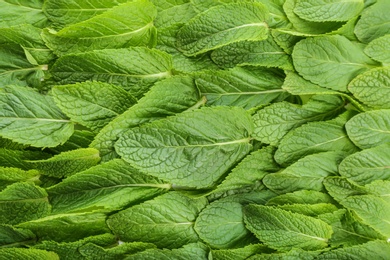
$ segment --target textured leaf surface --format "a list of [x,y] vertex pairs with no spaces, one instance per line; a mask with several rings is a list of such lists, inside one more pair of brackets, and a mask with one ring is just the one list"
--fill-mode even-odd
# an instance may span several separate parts
[[324,36],[313,38],[309,38],[301,41],[295,45],[292,55],[295,68],[300,75],[314,83],[327,88],[340,91],[346,91],[347,84],[355,77],[359,74],[375,66],[377,64],[367,57],[359,46],[340,35]]
[[58,59],[51,69],[52,76],[61,84],[67,84],[86,81],[87,80],[105,82],[120,86],[127,90],[136,97],[139,98],[148,90],[152,84],[171,75],[171,57],[167,54],[157,50],[153,50],[142,47],[134,47],[125,49],[114,49],[100,50],[78,54],[67,55]]
[[17,248],[2,248],[4,249],[0,249],[0,254],[2,259],[17,259],[36,260],[47,259],[54,260],[58,260],[60,259],[58,255],[53,252],[50,252],[46,251],[37,249]]
[[129,162],[138,168],[150,174],[173,183],[174,184],[204,188],[214,185],[226,171],[251,150],[250,137],[253,127],[249,115],[241,108],[217,107],[215,108],[204,108],[181,114],[163,120],[159,120],[140,127],[129,130],[120,138],[115,147],[117,152],[124,160]]
[[87,244],[82,246],[79,250],[82,256],[88,259],[92,258],[95,259],[111,259],[113,260],[118,259],[122,259],[129,255],[132,255],[144,251],[148,249],[153,249],[157,246],[151,243],[136,242],[131,243],[123,243],[118,246],[110,248],[105,248],[92,243]]
[[6,167],[10,167],[19,168],[24,170],[28,170],[33,168],[33,166],[26,160],[42,159],[46,159],[50,157],[50,155],[49,154],[37,151],[21,150],[14,150],[10,149],[0,148],[0,166]]
[[295,5],[294,12],[301,18],[310,21],[320,22],[329,21],[347,21],[352,18],[356,16],[363,10],[364,6],[364,0],[354,0],[350,1],[340,0],[297,0]]
[[7,185],[17,182],[24,182],[22,181],[29,182],[34,182],[39,183],[39,172],[35,170],[25,171],[21,169],[17,168],[4,167],[0,167],[0,190],[4,189]]
[[93,209],[119,209],[133,202],[137,202],[159,194],[169,189],[170,185],[163,182],[153,177],[140,173],[128,164],[121,160],[117,159],[81,172],[48,189],[50,200],[54,213],[61,213]]
[[244,219],[248,229],[253,232],[259,239],[270,247],[283,251],[287,251],[293,248],[299,248],[307,250],[315,250],[324,248],[327,246],[328,240],[333,232],[331,226],[320,220],[310,217],[295,213],[292,213],[284,210],[266,206],[256,205],[249,205],[244,208]]
[[23,87],[9,86],[0,89],[0,135],[22,144],[27,144],[38,147],[47,147],[56,146],[65,142],[73,132],[73,125],[61,112],[54,104],[50,96],[42,95],[31,89]]
[[345,126],[349,137],[353,141],[355,145],[362,149],[365,149],[377,146],[390,141],[390,110],[378,110],[361,113],[355,116],[347,122]]
[[247,40],[262,40],[267,39],[268,27],[265,22],[268,14],[266,9],[263,5],[256,3],[236,3],[217,6],[206,11],[192,19],[181,28],[178,35],[177,47],[185,54],[191,56],[203,53],[231,43]]
[[154,22],[155,26],[159,29],[168,27],[173,25],[186,23],[198,13],[195,10],[193,5],[190,0],[173,0],[175,1],[167,0],[149,0],[156,6],[157,12],[157,16]]
[[31,231],[23,229],[14,228],[13,226],[0,224],[0,248],[9,247],[7,246],[14,247],[28,245],[34,243],[36,238],[34,234]]
[[258,254],[269,251],[269,249],[265,246],[261,244],[253,244],[242,248],[215,250],[211,250],[212,259],[217,260],[242,260],[249,259],[249,257],[258,253]]
[[111,216],[107,221],[108,226],[121,240],[129,242],[134,241],[148,242],[156,244],[158,247],[169,248],[177,248],[187,244],[197,242],[199,239],[194,229],[195,220],[202,209],[208,204],[206,198],[191,199],[177,192],[170,192],[154,199],[132,207]]
[[195,108],[203,104],[206,101],[200,98],[198,91],[192,78],[185,76],[177,76],[157,82],[145,96],[140,99],[137,104],[131,107],[125,112],[116,118],[100,131],[92,143],[91,146],[99,150],[103,161],[118,157],[114,149],[114,144],[122,133],[129,129],[148,122],[164,118],[189,109]]
[[290,193],[283,194],[272,198],[268,201],[266,205],[269,206],[275,206],[293,204],[308,204],[329,203],[333,203],[334,201],[331,196],[323,192],[316,191],[312,190],[301,190]]
[[93,17],[85,21],[68,26],[57,32],[49,29],[43,29],[42,36],[48,47],[54,51],[59,56],[71,53],[79,53],[94,50],[122,48],[133,46],[152,46],[155,39],[155,29],[153,25],[153,20],[156,16],[156,10],[153,4],[147,0],[139,0],[129,2],[113,8],[99,15]]
[[54,100],[61,110],[74,121],[83,125],[95,131],[99,130],[106,125],[117,116],[123,113],[131,106],[136,103],[136,100],[122,88],[114,85],[100,82],[84,82],[76,84],[60,86],[57,86],[52,89]]
[[390,67],[382,67],[370,70],[358,76],[353,80],[349,83],[348,89],[356,98],[364,104],[370,107],[378,109],[389,109],[390,105],[388,101],[388,97],[390,96]]
[[317,121],[329,119],[333,117],[344,108],[344,102],[341,98],[334,96],[314,96],[305,104],[301,106],[286,102],[280,102],[272,104],[260,110],[252,117],[253,119],[255,129],[254,132],[253,137],[262,142],[273,145],[277,145],[284,136],[291,130],[305,123],[312,121]]
[[43,189],[30,183],[23,182],[19,182],[8,186],[7,188],[0,192],[0,223],[5,224],[16,224],[31,220],[40,218],[45,216],[49,214],[51,207],[49,204],[46,191]]
[[37,27],[44,27],[47,23],[47,19],[42,11],[43,0],[0,0],[0,15],[1,19],[0,23],[0,27],[7,27],[15,25],[24,24],[31,24]]
[[275,100],[281,99],[286,96],[284,91],[280,87],[283,82],[283,74],[276,70],[250,67],[237,67],[229,70],[207,71],[200,73],[195,76],[195,82],[201,93],[203,95],[207,98],[207,104],[215,106],[221,105],[224,106],[236,106],[248,109],[267,104]]
[[388,34],[387,34],[370,42],[365,49],[365,53],[373,59],[383,63],[390,64],[390,53],[388,49],[388,47],[390,44],[390,35]]

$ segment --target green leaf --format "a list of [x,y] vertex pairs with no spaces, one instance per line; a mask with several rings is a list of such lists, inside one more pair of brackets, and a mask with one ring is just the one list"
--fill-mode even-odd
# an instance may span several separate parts
[[101,82],[84,82],[71,85],[55,86],[52,90],[53,97],[58,107],[74,121],[91,129],[94,131],[98,131],[119,115],[126,111],[128,108],[136,103],[135,99],[121,87]]
[[390,141],[390,110],[382,109],[358,114],[348,121],[345,126],[349,137],[353,142],[357,146],[362,149],[365,149],[374,147]]
[[129,0],[124,0],[104,1],[96,0],[82,1],[82,2],[75,0],[46,0],[43,6],[43,10],[45,14],[55,27],[60,28],[64,27],[68,25],[84,21],[89,19],[95,16],[103,13],[109,10],[113,7],[121,3],[125,3]]
[[0,259],[4,260],[9,259],[13,259],[34,260],[40,260],[44,259],[51,260],[60,260],[59,256],[55,253],[37,249],[21,248],[9,248],[1,249],[0,247]]
[[36,242],[36,238],[35,236],[31,231],[23,229],[14,228],[13,226],[0,224],[0,249],[2,248],[13,247],[19,247],[32,244]]
[[277,205],[277,206],[289,204],[309,204],[330,203],[334,203],[334,201],[328,194],[321,192],[310,190],[301,190],[290,193],[283,194],[272,198],[268,201],[266,205],[268,206],[272,206]]
[[377,109],[389,109],[390,105],[386,97],[390,96],[390,67],[382,67],[373,69],[361,74],[351,81],[348,86],[348,89],[359,101],[368,106]]
[[117,246],[111,248],[107,248],[107,249],[92,243],[89,243],[80,247],[79,252],[80,250],[81,255],[87,259],[98,259],[111,260],[122,259],[128,255],[132,255],[149,249],[153,249],[157,246],[151,243],[136,242],[131,243],[123,243]]
[[383,235],[388,238],[390,237],[390,202],[385,200],[380,197],[372,195],[359,195],[355,196],[351,196],[339,202],[348,209],[353,210],[358,217],[366,224],[370,226]]
[[347,85],[352,79],[361,73],[373,67],[377,66],[377,63],[368,58],[364,53],[362,48],[358,45],[339,35],[323,36],[305,39],[297,43],[294,48],[292,55],[294,66],[297,71],[301,76],[310,81],[323,87],[339,91],[347,91]]
[[390,203],[390,181],[386,180],[386,181],[381,180],[377,180],[372,182],[371,183],[364,186],[368,193],[379,196],[380,197]]
[[362,185],[368,184],[376,180],[390,180],[390,143],[364,150],[360,152],[352,154],[346,158],[340,163],[339,168],[340,175],[347,178],[352,181],[356,182],[357,184]]
[[147,199],[164,192],[170,189],[170,184],[166,184],[156,178],[140,173],[128,164],[121,160],[117,159],[91,168],[70,177],[58,184],[47,189],[54,213],[79,212],[83,210],[94,209],[103,209],[116,210],[135,202]]
[[157,247],[166,248],[177,248],[187,244],[197,242],[199,239],[194,229],[195,221],[200,211],[208,204],[206,198],[191,199],[177,192],[170,192],[154,199],[132,207],[115,214],[108,218],[107,223],[111,230],[115,234],[123,241],[129,242],[136,241],[154,243]]
[[269,189],[278,193],[285,193],[300,190],[311,190],[322,191],[324,188],[322,183],[325,177],[339,174],[338,173],[338,165],[345,155],[343,152],[337,151],[330,151],[306,156],[279,172],[273,174],[269,174],[264,177],[263,182]]
[[[75,130],[71,137],[62,145],[51,148],[49,148],[51,152],[55,153],[56,154],[67,151],[74,150],[82,148],[88,148],[90,144],[95,136],[95,134],[89,131],[85,130]],[[40,159],[38,158],[33,158],[36,159]]]
[[303,39],[303,37],[292,35],[288,33],[276,30],[272,30],[271,33],[275,42],[282,48],[284,52],[290,55],[291,55],[294,47],[296,43]]
[[25,182],[20,182],[7,186],[7,188],[0,192],[0,224],[16,224],[44,217],[50,213],[51,207],[48,201],[47,194],[45,190],[33,184]]
[[35,170],[25,171],[21,169],[17,168],[0,167],[0,191],[4,189],[7,186],[13,183],[18,182],[30,182],[34,183],[39,184],[39,172]]
[[93,213],[84,213],[62,214],[50,216],[32,221],[22,223],[17,226],[19,227],[31,230],[41,241],[48,240],[59,242],[72,242],[91,236],[109,233],[110,231],[106,224],[106,214],[95,212]]
[[347,153],[352,153],[358,150],[349,139],[345,131],[344,126],[345,120],[336,121],[336,120],[323,121],[319,122],[310,122],[292,130],[283,137],[275,154],[275,160],[282,165],[288,165],[307,155],[323,152],[332,151],[343,151]]
[[251,238],[251,234],[245,227],[243,220],[243,206],[238,202],[230,200],[229,197],[216,201],[207,206],[204,210],[202,210],[196,220],[194,228],[197,233],[202,240],[212,247],[217,248],[231,248],[237,246],[237,244],[243,244]]
[[131,107],[125,112],[117,117],[101,130],[92,142],[91,146],[99,150],[103,161],[106,161],[118,157],[114,149],[114,144],[121,134],[129,129],[145,123],[163,118],[188,110],[195,108],[205,103],[205,100],[199,96],[199,92],[196,87],[193,79],[187,76],[177,76],[157,82],[138,102],[138,103]]
[[55,58],[55,57],[51,50],[47,48],[45,44],[40,35],[42,30],[33,26],[29,24],[23,24],[10,27],[0,28],[0,44],[4,44],[11,43],[21,45],[25,51],[31,54],[36,61],[40,64],[46,64]]
[[310,21],[318,22],[333,21],[347,21],[358,15],[362,11],[364,7],[364,0],[356,0],[352,1],[336,0],[297,0],[295,5],[294,12],[301,18]]
[[291,130],[307,122],[324,120],[333,118],[336,115],[343,110],[345,104],[343,100],[336,96],[327,96],[314,96],[305,104],[301,106],[289,103],[290,102],[280,102],[272,104],[260,110],[252,117],[253,119],[255,128],[253,137],[261,142],[273,145],[278,145],[281,139]]
[[249,260],[282,260],[286,259],[297,260],[312,260],[316,259],[315,257],[322,251],[307,251],[297,248],[296,248],[284,253],[280,253],[274,252],[276,253],[261,254],[257,254],[247,259]]
[[350,247],[339,248],[334,250],[326,251],[315,258],[319,260],[331,259],[350,260],[371,259],[386,260],[390,254],[390,246],[389,242],[376,240],[377,241],[371,241],[363,244]]
[[375,39],[385,35],[389,33],[389,29],[390,19],[388,15],[387,16],[387,11],[390,7],[390,2],[386,0],[377,0],[377,2],[367,8],[362,12],[361,17],[358,21],[354,30],[356,35],[360,41],[364,43],[368,43]]
[[281,209],[295,213],[298,213],[304,215],[313,217],[317,217],[322,214],[327,214],[332,213],[338,210],[338,209],[334,204],[326,203],[319,203],[317,204],[287,204],[278,206],[279,209]]
[[282,87],[284,89],[293,95],[343,95],[343,93],[332,90],[325,88],[323,88],[318,85],[311,82],[305,79],[295,72],[287,72],[285,80]]
[[252,244],[242,248],[231,249],[213,250],[211,251],[211,255],[213,260],[244,260],[249,259],[249,257],[253,255],[258,254],[265,252],[273,252],[265,246],[261,244]]
[[184,113],[165,119],[156,121],[128,131],[120,138],[115,147],[117,152],[122,158],[141,170],[147,173],[177,185],[205,188],[215,185],[226,172],[231,167],[251,151],[250,137],[253,127],[249,116],[244,109],[233,107],[216,107],[214,108],[204,108]]
[[10,167],[19,168],[25,170],[29,170],[33,168],[33,165],[27,160],[42,159],[46,159],[50,157],[50,155],[46,153],[38,151],[20,150],[5,149],[1,148],[0,151],[0,166],[6,167]]
[[108,11],[76,24],[70,25],[57,32],[51,29],[43,29],[42,36],[48,47],[54,51],[59,56],[72,53],[80,53],[93,50],[111,49],[124,48],[132,46],[148,46],[152,47],[155,40],[155,36],[156,30],[152,24],[157,12],[153,4],[147,0],[133,1],[114,7]]
[[208,10],[193,18],[180,29],[178,36],[177,47],[186,55],[193,56],[236,42],[247,40],[263,40],[267,38],[268,34],[268,25],[264,22],[267,18],[268,14],[264,5],[257,3],[236,3],[217,6]]
[[157,12],[157,16],[154,22],[155,26],[159,29],[169,27],[176,24],[181,24],[185,23],[196,15],[197,13],[195,10],[193,5],[190,0],[177,0],[173,1],[167,0],[162,1],[160,0],[149,0],[156,6]]
[[59,58],[50,71],[56,81],[60,84],[67,84],[86,81],[88,80],[106,82],[121,86],[137,98],[140,98],[144,93],[148,91],[151,85],[160,80],[170,76],[171,72],[172,63],[170,55],[163,52],[142,47],[134,47],[125,49],[114,49],[100,50],[84,53],[67,55]]
[[214,50],[211,54],[212,59],[218,66],[228,68],[236,66],[240,66],[249,65],[254,66],[275,67],[287,70],[293,70],[291,58],[281,47],[279,47],[273,38],[270,35],[266,40],[258,41],[243,41],[230,44]]
[[73,125],[61,112],[54,104],[50,96],[40,94],[32,89],[16,86],[7,86],[0,89],[0,135],[19,143],[31,145],[37,147],[52,147],[64,143],[70,137],[73,132]]
[[184,246],[180,248],[170,250],[166,249],[149,249],[139,253],[131,255],[125,258],[125,260],[148,260],[152,259],[159,260],[175,260],[198,259],[208,259],[209,252],[209,248],[205,245],[200,243],[191,243]]
[[371,58],[380,62],[385,63],[388,65],[390,64],[390,52],[388,51],[388,47],[390,44],[390,35],[388,34],[371,41],[366,47],[364,50],[367,55],[371,57]]
[[323,182],[324,185],[330,196],[332,196],[335,200],[340,201],[350,196],[366,194],[367,192],[365,189],[349,180],[343,177],[337,177],[339,176],[335,177],[327,177]]
[[272,207],[257,205],[249,205],[244,208],[244,220],[248,229],[256,235],[260,240],[270,247],[282,251],[287,251],[293,248],[300,248],[306,250],[316,250],[324,248],[328,246],[328,242],[333,232],[331,226],[318,219]]
[[31,24],[35,26],[41,28],[47,25],[47,19],[42,10],[43,0],[0,0],[0,15],[1,19],[0,23],[0,27],[8,27],[16,25],[25,24]]
[[195,82],[201,93],[203,95],[207,98],[207,105],[218,106],[235,106],[242,107],[245,109],[249,109],[264,105],[285,98],[287,93],[279,87],[282,85],[284,76],[280,71],[271,69],[250,67],[236,67],[229,70],[207,71],[199,73],[195,75]]

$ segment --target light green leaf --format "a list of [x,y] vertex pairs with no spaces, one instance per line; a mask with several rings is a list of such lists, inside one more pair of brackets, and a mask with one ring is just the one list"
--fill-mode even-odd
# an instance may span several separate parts
[[31,145],[37,147],[52,147],[64,143],[70,137],[73,132],[73,123],[66,119],[59,109],[55,106],[53,101],[50,96],[40,94],[34,90],[26,87],[11,86],[7,86],[0,89],[0,135],[19,143]]
[[8,27],[16,25],[25,24],[31,24],[37,27],[41,28],[47,26],[47,19],[42,10],[43,0],[0,0],[0,16],[1,18],[0,23],[0,27]]
[[0,259],[4,260],[9,259],[13,259],[34,260],[60,260],[59,256],[55,253],[37,249],[23,248],[9,248],[1,249],[0,247]]
[[278,206],[279,209],[281,209],[295,213],[298,213],[304,215],[313,217],[317,217],[322,214],[325,214],[332,213],[338,210],[338,209],[334,204],[326,203],[319,203],[317,204],[286,204]]
[[268,25],[264,22],[268,17],[268,12],[264,5],[257,3],[236,3],[217,6],[208,10],[193,18],[180,29],[178,36],[177,47],[186,55],[193,56],[236,42],[247,40],[263,40],[267,38],[268,34]]
[[389,33],[390,18],[387,14],[387,10],[389,10],[390,6],[390,2],[386,0],[377,0],[377,2],[367,8],[362,12],[361,16],[356,25],[355,29],[355,33],[359,40],[364,43],[368,43],[375,39],[385,35]]
[[155,26],[159,29],[171,26],[177,24],[182,24],[187,22],[197,14],[190,0],[149,0],[156,6],[157,12],[157,16],[154,22]]
[[284,52],[290,55],[292,54],[293,48],[297,42],[298,42],[303,39],[303,37],[292,35],[291,34],[276,30],[272,30],[271,33],[274,40],[277,44],[278,45],[282,48]]
[[285,2],[285,0],[255,0],[255,2],[259,2],[265,5],[269,11],[269,16],[267,20],[266,21],[270,28],[278,28],[288,26],[290,23],[284,11],[283,6]]
[[345,103],[342,99],[336,96],[327,96],[314,96],[305,104],[301,106],[286,102],[280,102],[272,104],[260,110],[252,117],[253,119],[255,128],[253,137],[261,142],[273,145],[278,145],[281,139],[291,130],[305,123],[312,121],[319,121],[333,118],[336,115],[343,110]]
[[64,152],[45,160],[34,160],[28,161],[43,174],[51,177],[60,178],[67,177],[87,169],[97,164],[100,160],[99,153],[97,149],[91,148],[86,148]]
[[255,190],[259,187],[262,179],[270,172],[275,172],[279,170],[279,165],[274,161],[273,157],[275,149],[274,147],[269,146],[253,152],[245,157],[229,174],[226,178],[212,193],[216,194],[235,191],[240,192],[246,192],[250,191]]
[[348,86],[348,90],[360,101],[364,104],[370,107],[377,109],[389,109],[390,105],[387,98],[390,94],[390,67],[381,67],[379,68],[373,69],[361,74],[351,81]]
[[360,195],[356,196],[351,196],[339,202],[346,208],[354,211],[359,218],[366,224],[370,226],[380,233],[390,239],[390,202],[385,200],[380,197],[372,195]]
[[59,58],[50,71],[56,81],[60,84],[67,84],[86,81],[88,80],[106,82],[121,86],[139,99],[143,94],[149,90],[150,86],[157,81],[165,78],[171,76],[172,63],[170,55],[163,52],[142,47],[134,47],[125,49],[114,49],[100,50],[78,54],[67,55]]
[[350,196],[366,194],[367,192],[364,188],[343,177],[327,177],[323,182],[324,185],[330,196],[332,196],[335,200],[340,201]]
[[267,254],[257,254],[247,259],[249,260],[283,260],[287,259],[292,260],[312,260],[316,259],[315,257],[322,251],[308,251],[297,248],[295,248],[291,250],[283,253],[271,252]]
[[374,147],[390,141],[390,110],[382,109],[384,110],[378,110],[361,113],[355,116],[347,122],[345,126],[349,138],[353,141],[355,145],[362,149],[365,149]]
[[128,108],[136,103],[135,99],[121,87],[101,82],[84,82],[71,85],[55,86],[52,90],[53,97],[58,107],[74,121],[91,129],[94,131],[98,131],[119,115],[126,111]]
[[218,105],[227,106],[235,106],[242,107],[245,109],[249,109],[268,104],[273,101],[279,100],[284,98],[288,95],[280,87],[283,83],[284,74],[277,70],[263,68],[247,67],[236,67],[229,70],[207,71],[199,73],[195,75],[195,82],[201,93],[203,95],[207,98],[207,105],[218,106]]
[[203,244],[199,243],[191,243],[184,246],[180,248],[170,250],[166,249],[149,249],[139,253],[131,255],[125,258],[125,260],[176,260],[199,259],[208,259],[209,253],[209,247]]
[[326,251],[319,255],[316,259],[321,260],[333,259],[344,260],[350,260],[371,259],[386,260],[390,254],[390,244],[385,241],[375,240],[377,241],[372,241],[362,244],[349,247],[340,248],[328,251]]
[[366,47],[364,50],[367,55],[371,57],[371,58],[380,62],[385,63],[388,65],[390,64],[390,52],[388,48],[390,44],[390,34],[387,34],[370,42]]
[[156,16],[156,10],[153,4],[147,0],[139,0],[126,3],[113,8],[108,11],[82,22],[70,25],[57,32],[50,29],[43,29],[42,36],[48,47],[54,51],[59,56],[72,53],[80,53],[93,50],[111,49],[124,48],[132,46],[147,46],[152,47],[155,41],[155,36],[156,30],[153,25],[153,21]]
[[91,168],[70,177],[60,183],[49,188],[47,190],[54,213],[60,213],[101,209],[117,210],[131,203],[147,199],[164,192],[170,189],[171,185],[163,182],[153,177],[140,173],[128,164],[121,160],[117,159]]
[[343,93],[332,90],[325,88],[320,87],[320,86],[309,81],[305,79],[301,76],[295,72],[287,72],[285,80],[283,86],[281,87],[290,93],[290,94],[295,95],[343,95]]
[[211,53],[211,57],[214,62],[221,67],[229,68],[231,67],[249,65],[254,66],[275,67],[287,70],[293,70],[292,63],[290,56],[285,53],[283,49],[279,47],[273,38],[270,35],[266,40],[258,41],[243,41],[230,44],[217,49]]
[[360,185],[368,184],[376,180],[390,180],[390,143],[364,150],[360,152],[352,154],[346,158],[340,163],[339,168],[340,175],[349,179],[355,182]]
[[55,27],[60,28],[64,27],[68,25],[84,21],[89,19],[95,16],[103,13],[109,10],[113,7],[119,4],[128,2],[128,0],[113,0],[109,1],[91,0],[87,1],[67,0],[46,0],[43,6],[43,10],[45,14]]
[[119,139],[115,146],[117,152],[122,158],[141,170],[147,173],[177,185],[201,188],[207,188],[215,185],[226,172],[230,168],[247,154],[252,148],[250,135],[254,129],[249,115],[244,109],[233,107],[216,107],[201,109],[179,114],[174,117],[156,121],[128,131]]
[[176,76],[158,82],[136,104],[120,115],[112,121],[100,131],[90,146],[99,150],[103,161],[106,161],[118,157],[114,149],[114,144],[121,134],[129,129],[148,122],[156,120],[182,112],[186,110],[196,108],[207,101],[199,97],[199,92],[196,87],[193,79],[187,76]]
[[126,256],[131,255],[144,251],[148,249],[153,249],[157,247],[154,244],[150,243],[136,242],[131,243],[123,243],[117,246],[109,248],[105,248],[92,243],[84,244],[79,250],[82,256],[88,259],[102,259],[109,260],[124,259]]
[[340,0],[297,0],[295,5],[294,12],[301,18],[310,21],[318,22],[333,21],[347,21],[358,15],[362,11],[364,7],[364,0],[354,0],[350,1]]
[[10,167],[19,168],[25,170],[29,170],[33,168],[32,164],[28,162],[28,160],[41,159],[46,159],[50,157],[50,154],[38,151],[22,150],[16,150],[0,148],[0,166],[6,167]]
[[24,171],[24,170],[18,168],[0,167],[0,191],[4,189],[7,186],[13,183],[18,182],[30,182],[34,183],[39,184],[39,172],[35,170]]
[[31,183],[23,182],[19,182],[11,185],[7,186],[7,188],[0,192],[0,223],[5,224],[16,224],[31,220],[37,219],[45,216],[49,214],[51,207],[48,201],[47,194],[45,190]]
[[107,223],[111,230],[115,234],[123,241],[129,242],[136,241],[154,243],[157,247],[164,248],[177,248],[187,244],[197,242],[199,239],[194,229],[195,221],[200,211],[208,204],[206,198],[191,199],[177,192],[170,192],[154,199],[132,207],[115,214],[108,218]]
[[15,247],[19,247],[32,244],[36,242],[36,238],[35,236],[31,231],[23,229],[14,228],[13,226],[0,224],[0,248]]
[[297,43],[294,48],[292,55],[296,71],[304,78],[323,87],[339,91],[347,91],[347,85],[352,79],[361,73],[376,66],[378,64],[367,57],[364,53],[362,48],[358,45],[339,35],[323,36],[305,39]]
[[287,251],[297,247],[305,250],[315,250],[324,248],[328,246],[328,240],[330,239],[333,232],[331,226],[318,219],[272,207],[257,205],[249,205],[244,208],[244,220],[248,229],[256,235],[260,240],[270,247],[282,251]]
[[[82,148],[88,148],[88,147],[93,140],[95,136],[95,134],[89,131],[85,130],[75,130],[71,137],[62,145],[51,148],[49,148],[52,153],[56,154],[67,151],[74,150]],[[36,159],[40,159],[38,158],[33,158]]]
[[246,229],[243,220],[243,206],[238,202],[233,201],[228,198],[216,201],[207,206],[204,210],[202,210],[196,220],[194,228],[197,233],[202,240],[212,247],[217,248],[230,248],[238,246],[237,244],[241,245],[248,241],[252,234]]
[[338,173],[338,165],[345,155],[343,152],[337,151],[330,151],[306,156],[300,159],[296,162],[285,169],[279,172],[273,174],[269,174],[264,177],[263,182],[268,188],[278,193],[282,193],[291,192],[299,190],[311,190],[322,191],[324,188],[322,183],[325,177],[339,174]]
[[343,151],[347,153],[352,153],[358,150],[357,149],[348,137],[344,127],[345,119],[338,120],[337,118],[333,120],[317,122],[310,122],[292,130],[283,137],[275,154],[275,160],[282,165],[288,165],[307,155],[329,151]]
[[269,206],[277,206],[289,204],[313,204],[326,203],[330,203],[334,204],[334,200],[327,194],[322,192],[310,190],[301,190],[290,193],[283,194],[272,198],[268,201],[266,205]]
[[17,226],[19,227],[31,230],[41,241],[48,240],[59,242],[72,242],[91,236],[109,233],[111,233],[106,224],[106,214],[96,212],[94,213],[84,213],[62,214],[50,216],[32,221],[22,223]]
[[268,252],[272,252],[272,250],[261,244],[252,244],[242,248],[215,250],[211,250],[212,259],[215,260],[244,260],[249,259],[250,256],[257,254]]
[[386,181],[381,180],[377,180],[372,182],[371,183],[364,186],[365,190],[367,190],[368,193],[378,196],[390,203],[390,181],[386,180]]

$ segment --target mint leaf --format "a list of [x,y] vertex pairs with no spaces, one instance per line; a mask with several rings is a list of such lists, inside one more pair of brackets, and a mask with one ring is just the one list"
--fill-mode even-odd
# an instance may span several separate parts
[[170,192],[154,199],[132,207],[122,211],[109,217],[107,223],[111,230],[115,234],[123,241],[131,242],[134,241],[148,242],[153,243],[159,247],[164,248],[177,248],[187,244],[197,242],[199,239],[194,229],[195,220],[202,209],[208,204],[206,198],[191,199],[177,192]]
[[15,25],[26,24],[31,24],[37,27],[41,28],[47,25],[47,19],[42,10],[43,0],[2,0],[0,3],[0,17],[2,17],[0,23],[0,27],[7,27]]
[[0,224],[0,248],[15,247],[17,247],[32,244],[37,241],[35,236],[31,231],[23,229],[15,228],[13,226]]
[[390,110],[382,109],[384,110],[378,110],[361,113],[355,116],[348,121],[345,126],[349,137],[353,142],[357,146],[362,149],[365,149],[374,147],[384,143],[389,142],[390,132],[390,126],[389,122],[390,114]]
[[23,182],[19,182],[8,186],[2,191],[0,193],[0,223],[5,224],[12,224],[10,225],[21,223],[27,221],[36,219],[47,216],[51,212],[51,207],[48,201],[48,196],[45,190],[31,183]]
[[180,114],[174,117],[156,121],[128,131],[120,138],[115,147],[118,154],[126,161],[143,171],[174,184],[202,188],[206,188],[215,185],[227,170],[247,154],[251,150],[250,137],[253,127],[249,116],[243,109],[232,107],[216,107],[214,108],[204,108]]
[[244,207],[244,220],[248,229],[254,233],[260,240],[270,247],[276,249],[283,251],[287,251],[293,248],[300,248],[306,250],[317,250],[327,247],[330,238],[333,232],[331,226],[320,220],[314,218],[272,207],[257,205],[251,205]]
[[372,58],[373,59],[386,64],[386,65],[390,65],[390,55],[388,51],[387,52],[387,47],[390,43],[390,35],[386,33],[386,35],[371,41],[366,47],[364,50],[366,54]]
[[110,209],[119,209],[132,203],[147,199],[164,192],[170,189],[170,185],[163,182],[156,178],[140,173],[128,164],[121,160],[117,159],[91,168],[87,170],[74,175],[62,181],[62,182],[47,189],[52,207],[53,213],[62,213],[79,211],[83,210]]
[[86,80],[106,82],[121,86],[137,98],[139,98],[149,89],[152,84],[171,75],[171,57],[167,54],[163,52],[142,47],[134,47],[132,48],[99,50],[83,53],[67,55],[59,58],[53,66],[50,71],[57,82],[61,84],[67,84],[86,81]]
[[[268,27],[265,22],[268,14],[266,8],[262,5],[258,3],[236,3],[217,6],[206,11],[192,19],[179,30],[178,35],[177,47],[185,54],[189,56],[197,55],[220,47],[232,43],[247,40],[262,40],[267,39]],[[214,26],[210,27],[211,23]]]
[[347,91],[347,86],[350,81],[360,73],[376,66],[376,63],[367,57],[360,46],[339,35],[332,36],[323,36],[305,39],[297,43],[294,48],[292,55],[294,66],[298,73],[306,79],[323,87],[339,91]]
[[349,1],[331,0],[309,0],[307,1],[297,0],[295,5],[294,12],[301,18],[310,21],[318,22],[333,21],[347,21],[352,18],[356,16],[363,10],[364,6],[364,0]]
[[39,184],[39,172],[35,170],[25,171],[21,169],[18,168],[0,167],[0,191],[4,189],[7,186],[13,183],[20,182],[30,182]]
[[334,201],[327,193],[311,190],[300,190],[290,193],[288,193],[277,196],[270,199],[268,201],[266,204],[268,206],[277,206],[289,204],[307,204],[330,203],[334,203]]
[[119,258],[122,259],[127,256],[130,256],[139,252],[144,251],[148,249],[153,249],[157,246],[151,243],[135,242],[132,243],[123,243],[117,246],[110,248],[105,248],[101,246],[97,245],[93,243],[88,243],[80,247],[78,251],[81,253],[82,257],[86,257],[88,259],[110,259],[114,260]]
[[196,15],[197,13],[195,10],[193,5],[190,0],[167,1],[153,0],[149,0],[156,6],[157,12],[157,16],[154,22],[155,25],[158,29],[168,27],[177,24],[181,24],[185,23]]
[[53,50],[56,54],[60,56],[71,53],[81,53],[86,51],[106,49],[123,48],[133,46],[153,46],[156,31],[153,25],[153,21],[156,15],[156,10],[153,4],[147,0],[137,0],[139,1],[129,2],[113,8],[103,13],[93,17],[85,21],[68,26],[57,32],[52,30],[46,29],[43,30],[42,36],[48,47]]
[[340,201],[350,196],[367,194],[367,192],[365,189],[344,177],[340,177],[336,176],[338,177],[329,177],[325,179],[323,183],[330,196],[332,196],[335,200]]
[[17,150],[0,148],[0,166],[6,167],[10,167],[19,168],[25,170],[29,170],[33,168],[33,167],[30,162],[26,161],[28,160],[39,159],[46,159],[50,157],[50,155],[46,153],[37,151],[21,150]]
[[242,107],[246,109],[250,109],[259,106],[265,105],[274,101],[281,100],[287,96],[285,92],[280,87],[283,82],[284,75],[279,70],[249,67],[236,67],[229,70],[206,71],[196,74],[195,79],[196,84],[200,91],[207,99],[207,104],[215,106],[235,106]]
[[[136,103],[136,100],[122,88],[114,85],[100,82],[84,82],[71,85],[55,86],[52,90],[53,97],[58,107],[74,121],[87,127],[95,131],[99,130],[109,123],[113,119],[127,110],[131,106]],[[85,111],[80,114],[80,110]]]
[[55,253],[37,249],[19,248],[0,248],[0,255],[1,255],[3,259],[20,259],[37,260],[41,259],[60,260],[59,256]]
[[272,250],[261,244],[252,244],[242,248],[231,249],[213,250],[211,251],[212,259],[217,260],[242,260],[249,259],[249,257],[258,253],[267,252],[271,251],[272,253]]

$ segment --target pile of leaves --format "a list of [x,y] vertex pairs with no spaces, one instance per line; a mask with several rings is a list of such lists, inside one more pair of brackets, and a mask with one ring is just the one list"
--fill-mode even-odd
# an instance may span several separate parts
[[250,0],[246,1],[222,0],[0,0],[0,259],[337,259],[390,259],[390,61],[390,0]]

